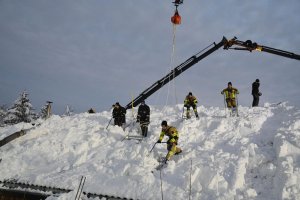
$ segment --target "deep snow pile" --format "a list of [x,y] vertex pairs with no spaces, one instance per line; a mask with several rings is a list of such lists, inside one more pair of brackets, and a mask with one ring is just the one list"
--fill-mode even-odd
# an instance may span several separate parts
[[[157,144],[153,152],[149,155],[149,151],[158,138],[161,130],[160,124],[162,120],[167,120],[169,124],[179,128],[179,146],[184,150],[182,154],[174,156],[162,173],[164,199],[189,199],[190,173],[192,186],[191,199],[202,199],[206,200],[221,199],[300,199],[300,110],[284,103],[280,104],[266,104],[262,107],[253,108],[239,107],[240,117],[225,117],[224,108],[199,106],[198,111],[201,119],[182,120],[181,116],[182,112],[182,105],[171,107],[159,107],[151,106],[151,123],[149,127],[149,137],[139,143],[133,140],[122,140],[127,134],[134,135],[139,134],[138,126],[128,126],[125,132],[119,127],[110,126],[106,129],[107,124],[111,116],[111,112],[105,112],[94,114],[79,114],[68,117],[53,116],[31,131],[26,135],[0,148],[0,180],[11,179],[37,184],[73,189],[78,187],[80,176],[87,176],[84,191],[137,199],[161,199],[160,180],[160,175],[158,171],[151,172],[158,163],[157,159],[167,153],[165,144]],[[21,125],[0,128],[0,138],[16,131]],[[60,196],[59,199],[74,199],[75,193]],[[127,111],[127,123],[135,121],[132,117],[132,111]],[[57,199],[57,197],[50,197],[47,199]]]

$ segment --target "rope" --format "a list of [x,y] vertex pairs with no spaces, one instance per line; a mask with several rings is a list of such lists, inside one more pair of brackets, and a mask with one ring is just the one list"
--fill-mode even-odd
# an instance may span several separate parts
[[[172,46],[172,50],[171,63],[174,63],[175,47],[176,30],[176,26],[177,25],[173,24],[173,37]],[[177,94],[175,80],[175,69],[173,72],[173,81],[174,89],[175,103],[178,104]]]
[[[172,66],[174,62],[175,49],[176,30],[176,26],[177,25],[173,24],[173,33],[172,46],[172,50],[169,68],[170,72],[172,70]],[[168,102],[170,94],[171,86],[172,86],[170,81],[171,77],[170,76],[169,80],[167,96],[165,106],[168,105]],[[176,102],[177,104],[176,94],[175,79],[174,80],[175,76],[175,69],[173,72],[173,81],[174,81],[173,83],[174,91]]]
[[192,186],[192,160],[191,158],[191,162],[190,173],[190,180],[189,193],[189,200],[191,200],[191,196]]
[[163,170],[160,170],[160,177],[161,185],[160,183],[161,195],[161,199],[163,200],[164,199],[163,196],[163,187],[162,178],[161,171]]
[[[176,24],[173,24],[173,30],[172,47],[172,51],[171,55],[170,64],[169,70],[171,71],[172,70],[172,66],[174,62],[175,53],[176,37]],[[167,93],[165,104],[162,110],[164,111],[166,107],[168,104],[170,95],[171,85],[171,80],[170,82],[171,77],[169,77],[169,81]],[[176,88],[175,75],[175,69],[173,72],[173,84],[174,92],[175,104],[178,104],[177,92]],[[200,51],[196,54],[194,55],[196,56],[204,51],[213,45],[215,45],[215,43],[212,43]],[[160,95],[160,93],[161,91],[160,90],[156,100],[158,103],[158,99]],[[186,84],[189,86],[189,91],[191,91],[192,86],[191,88],[190,84]]]
[[[172,50],[169,68],[170,72],[172,69],[172,68],[174,61],[175,53],[176,37],[176,26],[177,25],[173,24],[173,33],[172,46]],[[170,95],[171,87],[172,86],[171,83],[171,77],[169,77],[169,82],[168,87],[166,100],[163,110],[165,109],[168,104]],[[175,104],[178,104],[177,93],[176,89],[175,74],[175,69],[173,72],[173,82],[174,80],[173,84],[174,92]]]
[[[173,31],[172,46],[172,50],[170,62],[169,68],[168,70],[171,71],[172,69],[172,65],[174,61],[175,49],[176,30],[176,26],[177,25],[173,24]],[[163,108],[163,109],[168,105],[170,93],[170,86],[171,84],[170,79],[169,77],[169,82],[168,86],[167,95],[164,107]],[[176,100],[176,104],[178,104],[177,95],[175,84],[175,70],[173,73],[173,79],[174,83],[173,83],[175,99]],[[156,101],[157,103],[160,95],[161,90],[160,90],[157,97]],[[167,69],[166,72],[167,73]]]
[[225,117],[227,117],[227,111],[226,100],[225,93],[223,94],[224,98],[224,105],[225,113]]

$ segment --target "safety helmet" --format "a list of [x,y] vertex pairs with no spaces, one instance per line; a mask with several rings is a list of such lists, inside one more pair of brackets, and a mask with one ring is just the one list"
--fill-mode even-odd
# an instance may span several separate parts
[[161,126],[167,126],[167,121],[163,120],[165,121],[162,121]]

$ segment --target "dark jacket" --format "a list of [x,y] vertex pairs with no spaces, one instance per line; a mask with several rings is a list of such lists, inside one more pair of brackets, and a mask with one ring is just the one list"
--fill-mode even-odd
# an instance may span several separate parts
[[149,106],[145,104],[143,105],[141,104],[138,109],[137,121],[145,122],[149,122],[150,120],[150,108]]
[[252,85],[252,95],[258,95],[259,91],[259,89],[260,83],[258,82],[253,82]]
[[124,107],[120,106],[118,107],[120,108],[115,107],[113,110],[113,118],[117,119],[115,118],[121,119],[122,123],[125,123],[126,109]]

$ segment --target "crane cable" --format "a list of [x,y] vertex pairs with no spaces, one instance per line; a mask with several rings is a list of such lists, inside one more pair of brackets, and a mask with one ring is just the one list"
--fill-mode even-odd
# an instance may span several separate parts
[[[169,69],[166,70],[166,74],[168,70],[171,71],[174,63],[175,52],[176,36],[176,24],[173,24],[173,32],[172,45],[172,49],[170,62]],[[173,81],[174,81],[173,85],[174,89],[174,93],[176,104],[178,104],[177,91],[176,92],[175,81],[175,69],[173,72]],[[170,87],[171,83],[170,80],[170,76],[169,78],[168,89],[165,103],[164,107],[168,105],[170,93]],[[157,97],[156,101],[157,103],[160,95],[161,90],[160,90]]]
[[[171,17],[171,21],[173,25],[173,33],[172,46],[172,50],[170,62],[170,72],[172,69],[173,64],[174,66],[175,48],[176,30],[176,25],[182,24],[181,23],[181,17],[179,14],[177,9],[178,5],[182,4],[183,2],[183,0],[176,0],[173,2],[175,5],[175,12],[173,16]],[[171,76],[169,76],[167,96],[166,97],[165,107],[168,105],[170,93],[171,87],[171,78],[174,79],[173,87],[174,89],[175,104],[178,104],[178,101],[176,88],[175,77],[176,77],[175,70],[173,70],[173,77]],[[160,91],[157,97],[157,101],[160,95]]]
[[[172,67],[174,63],[175,51],[176,39],[175,41],[176,37],[176,24],[173,24],[173,33],[172,46],[172,50],[170,62],[170,72],[172,69]],[[174,91],[175,103],[178,104],[177,92],[176,89],[175,74],[175,70],[173,70],[173,85]],[[168,105],[168,102],[170,94],[171,87],[170,76],[169,78],[168,91],[165,105]]]

